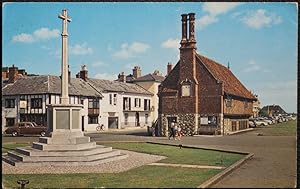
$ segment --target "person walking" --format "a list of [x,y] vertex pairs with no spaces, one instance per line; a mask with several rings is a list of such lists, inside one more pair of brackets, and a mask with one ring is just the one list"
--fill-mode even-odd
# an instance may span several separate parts
[[181,127],[179,126],[177,130],[177,136],[178,140],[181,140],[182,133],[181,132]]
[[175,138],[175,134],[174,130],[175,124],[174,122],[171,122],[170,133],[169,132],[169,137],[168,137],[170,141],[171,136],[172,137]]
[[177,133],[178,127],[176,122],[173,130],[174,132],[173,136],[174,140],[177,140]]

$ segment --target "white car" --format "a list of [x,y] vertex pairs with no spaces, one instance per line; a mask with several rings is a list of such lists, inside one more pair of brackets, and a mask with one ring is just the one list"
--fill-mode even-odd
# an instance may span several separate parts
[[255,124],[258,126],[268,126],[268,123],[263,120],[254,120]]

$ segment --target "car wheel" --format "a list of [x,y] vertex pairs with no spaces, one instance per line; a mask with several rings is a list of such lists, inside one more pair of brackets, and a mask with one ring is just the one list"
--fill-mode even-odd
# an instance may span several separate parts
[[39,134],[43,137],[47,134],[45,133],[47,132],[43,131]]
[[18,132],[17,131],[13,131],[12,134],[13,138],[14,137],[18,136]]

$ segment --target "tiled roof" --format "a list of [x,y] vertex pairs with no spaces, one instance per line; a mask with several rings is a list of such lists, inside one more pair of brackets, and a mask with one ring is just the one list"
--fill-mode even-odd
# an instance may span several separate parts
[[160,75],[154,74],[149,74],[145,75],[134,80],[135,81],[155,81],[162,82],[165,78],[165,77]]
[[[14,83],[10,84],[8,84],[4,87],[2,89],[2,94],[5,95],[28,94],[44,94],[48,93],[55,94],[61,94],[61,81],[60,77],[56,76],[52,76],[48,75],[50,76],[34,76],[21,78],[17,79]],[[72,78],[70,83],[69,84],[69,95],[93,96],[97,96],[101,98],[102,94],[96,90],[86,82],[79,78]]]
[[173,92],[177,91],[177,86],[179,78],[179,72],[180,70],[179,61],[178,61],[174,68],[171,71],[162,83],[161,86],[163,87],[162,91],[159,91],[163,93],[166,92]]
[[88,80],[92,85],[100,90],[100,92],[118,92],[133,93],[150,95],[154,95],[148,91],[140,86],[136,84],[120,82],[118,81],[112,81],[100,79],[95,79],[89,78]]
[[[256,97],[249,91],[246,88],[234,75],[228,68],[208,58],[198,54],[196,54],[196,62],[198,63],[202,63],[212,75],[215,79],[221,82],[223,82],[224,87],[224,91],[225,93],[241,97],[251,99],[255,99],[256,101]],[[168,90],[163,90],[161,91],[162,93],[168,91],[177,90],[177,85],[179,77],[179,60],[178,62],[163,82],[163,84],[162,82],[163,88],[168,88]]]
[[265,105],[262,109],[262,111],[267,111],[265,112],[272,111],[276,113],[285,114],[286,112],[278,105],[267,105],[266,107]]
[[234,75],[228,68],[210,59],[199,54],[196,54],[196,59],[197,63],[203,63],[208,70],[215,78],[216,79],[222,82],[223,82],[224,87],[224,91],[225,93],[233,95],[250,99],[256,99],[252,93],[248,90],[246,88]]

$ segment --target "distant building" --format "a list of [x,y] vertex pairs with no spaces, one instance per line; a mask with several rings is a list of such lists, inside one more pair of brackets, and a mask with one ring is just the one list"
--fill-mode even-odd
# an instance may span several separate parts
[[[194,13],[182,14],[182,37],[180,51],[180,59],[173,69],[169,73],[160,86],[158,94],[159,98],[159,128],[162,135],[166,136],[170,130],[170,126],[172,122],[177,122],[182,129],[183,133],[187,135],[219,133],[223,134],[248,128],[248,119],[253,113],[253,101],[257,100],[234,75],[229,68],[222,65],[213,60],[206,57],[196,52],[195,27],[195,20]],[[186,35],[189,30],[189,36]],[[189,27],[186,23],[189,22]]]
[[268,105],[263,107],[261,110],[262,111],[267,113],[269,117],[281,115],[287,114],[286,111],[285,111],[278,105],[272,104],[274,105]]
[[257,101],[254,101],[253,104],[253,116],[252,117],[254,118],[259,117],[260,105],[260,101],[258,99],[258,95],[254,95],[257,99]]

